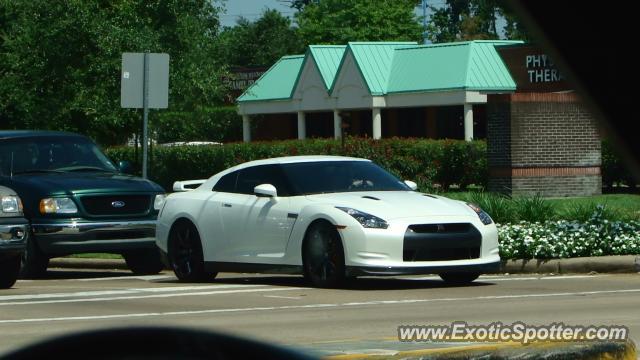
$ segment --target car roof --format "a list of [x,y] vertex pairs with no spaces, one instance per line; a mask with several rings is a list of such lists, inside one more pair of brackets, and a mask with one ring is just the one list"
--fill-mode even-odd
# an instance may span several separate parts
[[226,174],[249,167],[260,165],[282,164],[311,162],[332,161],[355,161],[370,162],[371,160],[360,158],[339,156],[321,155],[303,155],[301,156],[296,156],[278,157],[251,161],[240,164],[224,170],[212,176],[208,180],[203,186],[208,188],[209,182],[215,180],[215,181]]
[[233,168],[237,169],[235,170],[247,167],[259,165],[279,164],[298,163],[310,162],[333,161],[371,161],[366,159],[351,157],[338,156],[322,155],[302,155],[300,156],[295,156],[279,157],[257,160],[251,161],[237,165],[237,166]]
[[5,130],[0,132],[0,139],[26,138],[39,137],[50,137],[54,136],[69,137],[73,136],[78,137],[85,137],[82,135],[70,132],[59,131],[37,130]]

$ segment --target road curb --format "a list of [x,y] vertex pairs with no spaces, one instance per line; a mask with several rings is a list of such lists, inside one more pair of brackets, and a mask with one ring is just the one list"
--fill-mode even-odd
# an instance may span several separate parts
[[[539,259],[521,260],[503,260],[501,266],[499,273],[519,274],[522,273],[548,273],[561,274],[584,273],[636,273],[640,272],[640,256],[632,255],[625,255],[623,256],[583,257],[579,258],[557,259],[543,260]],[[95,269],[128,270],[127,266],[124,259],[69,258],[54,258],[50,260],[50,268]]]
[[583,273],[635,273],[640,272],[640,256],[632,255],[617,256],[585,257],[562,259],[551,259],[547,260],[535,259],[525,260],[521,259],[517,260],[503,260],[500,272],[513,274],[522,273],[551,273],[560,274]]
[[535,360],[572,359],[601,360],[599,359],[637,360],[636,346],[630,339],[625,342],[549,342],[524,345],[519,343],[484,344],[431,349],[400,351],[392,355],[360,354],[331,355],[323,358],[334,360],[350,360],[365,359],[388,360],[411,359],[431,360],[450,359],[458,360],[485,359],[499,360],[520,359]]

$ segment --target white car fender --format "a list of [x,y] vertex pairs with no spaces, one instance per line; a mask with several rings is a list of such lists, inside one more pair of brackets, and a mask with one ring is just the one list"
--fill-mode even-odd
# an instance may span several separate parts
[[[298,216],[287,245],[285,258],[290,262],[294,259],[296,265],[302,264],[302,244],[307,230],[312,223],[317,220],[324,220],[334,225],[359,226],[357,221],[342,211],[331,205],[319,204],[313,204],[304,207]],[[347,252],[348,250],[341,234],[341,239],[346,258],[348,256]]]

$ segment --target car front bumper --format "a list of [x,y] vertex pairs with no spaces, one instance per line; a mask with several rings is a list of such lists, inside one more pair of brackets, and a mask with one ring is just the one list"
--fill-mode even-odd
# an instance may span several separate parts
[[31,227],[35,238],[41,250],[48,254],[60,254],[80,252],[117,252],[149,248],[155,248],[155,238],[156,220],[137,220],[135,221],[108,221],[94,222],[78,221],[56,222],[34,222]]
[[[435,274],[446,272],[471,272],[486,273],[499,271],[500,261],[497,230],[495,224],[483,225],[477,217],[461,216],[438,216],[395,219],[390,221],[388,229],[367,229],[349,222],[346,227],[338,230],[342,238],[345,252],[345,264],[351,273],[365,275]],[[408,230],[416,226],[433,227],[437,230],[424,229],[414,233]],[[460,225],[465,225],[464,230],[455,229]],[[454,226],[449,233],[450,226]]]
[[23,252],[26,245],[26,239],[28,232],[28,221],[23,218],[0,218],[0,254],[3,255]]
[[444,273],[478,273],[482,274],[499,272],[502,263],[498,260],[485,263],[457,265],[441,265],[419,266],[413,266],[409,267],[405,266],[347,266],[347,274],[351,276],[365,276],[369,275],[382,276],[409,275],[437,274]]

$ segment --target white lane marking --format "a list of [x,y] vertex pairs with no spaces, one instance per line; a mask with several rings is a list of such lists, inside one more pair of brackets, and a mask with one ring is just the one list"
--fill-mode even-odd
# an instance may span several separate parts
[[[91,320],[103,320],[123,318],[136,318],[166,316],[178,316],[221,313],[255,312],[298,309],[329,308],[336,308],[383,305],[407,304],[437,302],[489,300],[549,297],[579,296],[612,294],[623,293],[640,293],[640,289],[625,289],[621,290],[613,290],[538,294],[504,295],[470,297],[466,298],[411,299],[401,300],[386,300],[359,302],[337,303],[327,303],[300,305],[269,306],[265,307],[237,308],[197,310],[192,310],[167,312],[133,313],[123,314],[76,316],[70,317],[34,318],[4,320],[0,320],[0,324],[42,322],[70,321]],[[266,290],[287,290],[295,288],[285,288],[283,289],[263,289]]]
[[[572,275],[552,276],[538,275],[540,276],[518,277],[510,277],[488,276],[483,276],[479,277],[477,281],[514,281],[537,280],[563,280],[570,279],[591,278],[595,278],[608,276],[610,275]],[[440,276],[428,276],[424,277],[402,277],[396,279],[407,280],[441,280]]]
[[64,281],[77,281],[86,282],[96,281],[119,280],[131,280],[133,279],[146,281],[159,280],[174,278],[176,278],[172,276],[166,275],[149,275],[145,276],[125,276],[103,277],[93,278],[71,279],[67,279]]
[[261,292],[279,291],[298,290],[305,288],[299,288],[291,287],[289,288],[269,288],[247,289],[223,290],[196,292],[162,294],[146,295],[137,295],[113,297],[85,298],[70,299],[48,300],[24,301],[17,301],[0,303],[0,306],[26,305],[43,304],[66,303],[110,301],[129,300],[134,300],[156,298],[181,297],[188,296],[201,296],[206,295],[229,294],[238,293]]
[[302,297],[298,296],[286,296],[268,295],[264,295],[264,297],[273,298],[287,299],[298,300],[302,299]]
[[230,284],[228,285],[194,286],[170,287],[146,288],[130,288],[118,290],[104,290],[64,293],[47,293],[39,294],[17,295],[12,295],[0,296],[0,302],[4,301],[13,300],[47,299],[54,298],[79,297],[84,297],[110,295],[116,295],[131,294],[149,292],[164,292],[185,291],[200,290],[223,289],[235,288],[258,287],[267,286],[265,285],[240,285]]

